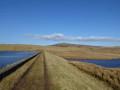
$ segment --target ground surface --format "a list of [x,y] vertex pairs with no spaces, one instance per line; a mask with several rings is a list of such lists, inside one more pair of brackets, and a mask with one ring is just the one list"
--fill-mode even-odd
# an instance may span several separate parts
[[[39,56],[38,55],[34,61],[27,70],[21,77],[14,85],[11,89],[8,88],[7,90],[112,90],[112,88],[106,85],[104,82],[100,81],[97,79],[78,69],[78,68],[74,66],[64,59],[60,57],[54,55],[47,52],[43,52],[45,53],[41,53]],[[1,90],[5,90],[6,89],[3,89],[0,87]],[[13,78],[12,76],[11,80]],[[7,83],[9,83],[8,81]]]
[[81,70],[99,79],[105,82],[115,89],[116,90],[120,90],[120,68],[105,68],[94,64],[81,62],[73,61],[70,62],[70,63],[76,66]]

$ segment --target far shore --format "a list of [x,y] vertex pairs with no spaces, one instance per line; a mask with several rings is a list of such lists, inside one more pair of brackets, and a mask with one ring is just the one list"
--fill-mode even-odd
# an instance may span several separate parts
[[49,52],[58,56],[62,57],[66,59],[75,59],[90,60],[107,60],[120,59],[120,47],[103,47],[87,46],[83,45],[78,47],[78,45],[76,48],[76,45],[67,44],[68,45],[64,44],[66,45],[62,44],[63,45],[59,44],[59,46],[53,45],[55,46],[45,46],[35,45],[31,45],[15,44],[0,44],[0,51],[30,51],[28,52],[33,51],[40,52],[42,50]]

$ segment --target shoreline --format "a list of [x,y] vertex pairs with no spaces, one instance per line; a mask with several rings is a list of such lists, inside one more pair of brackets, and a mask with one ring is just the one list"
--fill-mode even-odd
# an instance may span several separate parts
[[16,70],[30,60],[39,54],[40,53],[37,53],[24,59],[18,61],[14,63],[8,65],[4,67],[0,68],[0,81],[5,77],[7,76]]
[[65,59],[69,59],[82,60],[114,60],[119,59],[120,61],[120,58],[107,59],[84,59],[86,58],[82,59],[84,58],[77,59],[79,58],[63,58]]

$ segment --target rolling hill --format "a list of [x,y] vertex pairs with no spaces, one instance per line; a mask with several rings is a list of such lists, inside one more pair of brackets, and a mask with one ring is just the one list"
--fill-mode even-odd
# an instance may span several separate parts
[[0,51],[37,51],[44,50],[52,53],[56,55],[60,56],[64,58],[71,59],[120,59],[120,47],[105,47],[97,46],[81,45],[72,44],[64,43],[61,43],[57,44],[48,46],[32,45],[15,44],[0,44]]

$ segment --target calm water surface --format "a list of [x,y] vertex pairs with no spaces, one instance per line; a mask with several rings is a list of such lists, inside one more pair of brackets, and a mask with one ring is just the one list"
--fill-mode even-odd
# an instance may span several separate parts
[[120,59],[106,60],[84,60],[72,59],[68,59],[68,61],[78,61],[83,62],[92,63],[103,67],[112,68],[120,68]]
[[38,52],[32,52],[18,51],[0,51],[0,68],[5,66],[9,64],[11,64],[20,60],[23,59],[27,58],[27,57],[35,54]]

